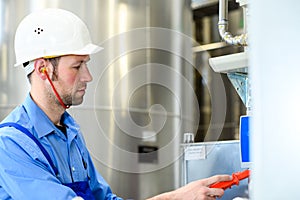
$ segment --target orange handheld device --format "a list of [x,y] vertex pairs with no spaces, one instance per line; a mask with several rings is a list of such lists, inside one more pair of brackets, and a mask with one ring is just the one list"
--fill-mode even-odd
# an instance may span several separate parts
[[246,169],[248,170],[245,170],[241,172],[237,172],[232,174],[232,180],[230,181],[218,182],[211,185],[210,184],[210,188],[221,188],[225,190],[229,188],[231,188],[231,186],[235,185],[239,185],[239,181],[247,178],[250,176],[250,170]]

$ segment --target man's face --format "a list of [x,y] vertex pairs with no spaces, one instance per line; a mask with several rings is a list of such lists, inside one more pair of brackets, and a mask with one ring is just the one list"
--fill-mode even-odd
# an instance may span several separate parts
[[84,94],[87,87],[87,83],[91,81],[92,77],[87,67],[87,63],[91,58],[87,55],[68,55],[61,57],[56,68],[56,77],[53,83],[56,89],[60,95],[63,101],[67,105],[78,105],[82,103]]

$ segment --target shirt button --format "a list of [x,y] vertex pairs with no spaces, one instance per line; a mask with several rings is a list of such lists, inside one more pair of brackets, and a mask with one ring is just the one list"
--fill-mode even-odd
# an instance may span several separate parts
[[75,167],[72,167],[72,171],[74,172],[75,171]]

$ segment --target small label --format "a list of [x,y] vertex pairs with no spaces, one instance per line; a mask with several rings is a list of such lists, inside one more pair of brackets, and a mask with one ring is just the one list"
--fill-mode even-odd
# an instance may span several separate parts
[[205,146],[188,146],[187,148],[186,146],[185,155],[185,160],[201,160],[206,159],[206,150]]
[[138,146],[138,151],[139,155],[138,160],[140,163],[157,163],[158,161],[158,148],[157,146],[153,146],[141,145],[143,146]]

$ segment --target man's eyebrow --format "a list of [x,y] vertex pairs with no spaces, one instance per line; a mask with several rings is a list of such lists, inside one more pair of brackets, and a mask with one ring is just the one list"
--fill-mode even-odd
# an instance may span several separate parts
[[80,64],[89,62],[91,59],[89,58],[85,60],[82,60],[76,61],[72,64],[74,65],[78,65],[77,64],[79,65]]

